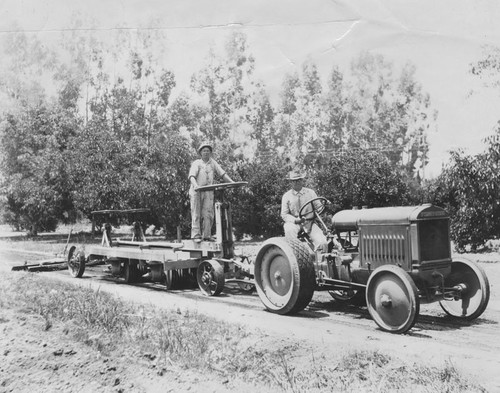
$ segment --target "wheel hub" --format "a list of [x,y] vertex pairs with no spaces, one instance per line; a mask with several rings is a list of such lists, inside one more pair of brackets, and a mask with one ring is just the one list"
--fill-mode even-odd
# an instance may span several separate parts
[[383,307],[388,308],[392,306],[392,300],[389,295],[385,294],[383,294],[380,298],[380,302]]
[[210,285],[211,281],[211,276],[209,272],[204,272],[202,277],[202,281],[206,286]]

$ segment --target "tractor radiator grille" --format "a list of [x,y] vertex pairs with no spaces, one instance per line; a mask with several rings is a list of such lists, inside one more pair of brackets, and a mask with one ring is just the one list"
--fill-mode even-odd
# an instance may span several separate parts
[[362,247],[361,252],[361,261],[365,261],[376,264],[395,264],[404,265],[407,259],[407,241],[405,235],[402,233],[376,234],[369,234],[363,233]]
[[420,258],[421,262],[449,259],[451,256],[449,234],[449,226],[447,218],[446,220],[434,220],[424,221],[419,223],[419,243],[421,255]]

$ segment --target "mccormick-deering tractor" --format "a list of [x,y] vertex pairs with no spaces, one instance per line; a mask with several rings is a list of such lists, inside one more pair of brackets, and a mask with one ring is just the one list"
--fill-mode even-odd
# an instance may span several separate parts
[[484,271],[475,263],[466,259],[452,256],[449,235],[449,217],[443,209],[429,204],[406,207],[390,207],[340,211],[334,215],[330,227],[325,224],[322,214],[329,202],[325,198],[319,197],[306,202],[300,210],[300,216],[314,221],[323,231],[329,241],[325,247],[314,247],[307,234],[300,234],[298,239],[274,238],[268,239],[260,249],[255,261],[254,272],[257,291],[267,310],[281,314],[295,313],[305,308],[309,303],[315,290],[328,290],[337,301],[351,301],[358,304],[366,302],[370,315],[382,330],[395,333],[404,333],[413,326],[418,316],[420,303],[438,302],[447,315],[461,319],[472,320],[480,316],[486,308],[489,300],[489,283]]

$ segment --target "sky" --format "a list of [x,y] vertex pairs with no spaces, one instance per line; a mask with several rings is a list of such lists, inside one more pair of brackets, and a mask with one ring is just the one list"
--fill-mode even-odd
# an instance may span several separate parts
[[448,160],[448,150],[460,148],[473,155],[485,149],[481,139],[492,134],[500,115],[500,92],[482,86],[482,81],[469,73],[470,64],[484,57],[484,45],[500,45],[500,2],[493,0],[385,0],[209,0],[88,0],[81,2],[62,0],[0,0],[0,34],[7,34],[15,26],[48,41],[56,42],[63,32],[68,30],[75,16],[92,22],[81,26],[82,33],[91,30],[104,36],[117,28],[132,32],[150,25],[164,32],[167,38],[163,55],[167,66],[174,71],[179,85],[184,85],[187,91],[189,78],[205,60],[199,53],[208,53],[208,48],[220,46],[232,30],[242,30],[247,36],[250,49],[256,60],[256,76],[272,90],[277,91],[285,74],[299,69],[305,60],[312,60],[325,78],[334,64],[346,70],[352,59],[362,51],[380,54],[397,65],[412,61],[417,67],[416,78],[430,95],[432,106],[438,113],[436,130],[429,134],[430,149],[426,177],[434,177],[439,173],[443,163]]

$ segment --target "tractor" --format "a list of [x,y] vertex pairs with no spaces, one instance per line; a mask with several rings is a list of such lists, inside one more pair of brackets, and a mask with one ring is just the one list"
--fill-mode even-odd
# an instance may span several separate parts
[[490,294],[489,282],[482,268],[475,263],[464,258],[452,256],[449,232],[449,218],[444,209],[428,204],[416,206],[369,208],[339,211],[331,217],[331,223],[326,224],[324,214],[326,207],[331,204],[326,198],[318,197],[306,202],[300,209],[299,216],[312,221],[320,227],[328,240],[324,247],[314,247],[307,233],[300,233],[297,238],[276,237],[268,239],[259,250],[254,263],[255,285],[261,300],[269,311],[279,314],[292,314],[303,310],[310,302],[315,290],[327,290],[336,300],[360,305],[365,303],[373,320],[384,331],[395,333],[406,333],[415,323],[419,314],[420,303],[438,302],[446,314],[458,319],[473,320],[479,317],[487,307]]

